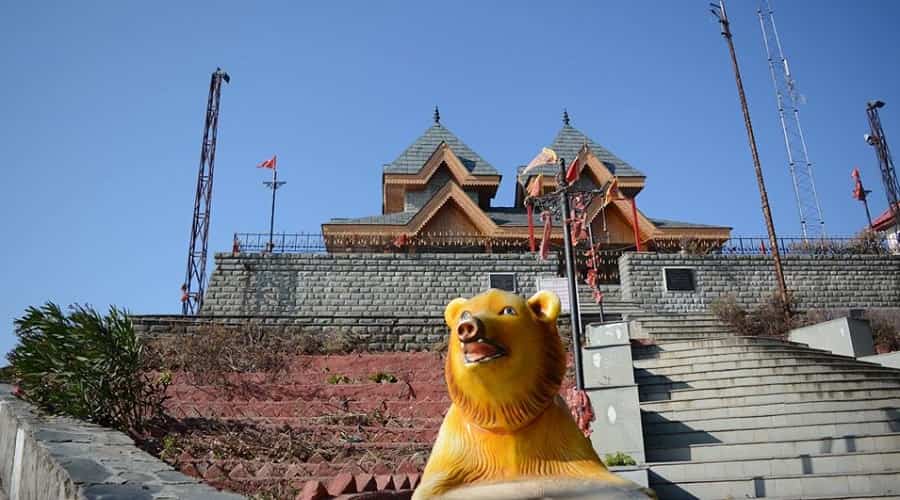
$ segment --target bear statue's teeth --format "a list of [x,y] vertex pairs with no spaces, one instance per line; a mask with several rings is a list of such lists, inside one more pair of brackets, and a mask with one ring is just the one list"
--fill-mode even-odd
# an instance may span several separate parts
[[506,353],[504,349],[495,343],[482,339],[477,340],[464,346],[464,359],[467,364],[483,363],[504,356]]

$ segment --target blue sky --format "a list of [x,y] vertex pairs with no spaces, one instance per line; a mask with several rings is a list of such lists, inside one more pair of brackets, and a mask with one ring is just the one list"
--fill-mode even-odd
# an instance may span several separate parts
[[[431,124],[432,107],[438,103],[445,124],[505,175],[495,204],[512,203],[514,169],[551,141],[560,126],[561,110],[568,107],[573,124],[649,176],[638,205],[650,216],[733,226],[735,235],[764,234],[758,195],[726,48],[705,1],[401,2],[5,2],[0,9],[0,235],[0,353],[13,346],[12,321],[29,305],[51,300],[62,303],[116,304],[141,314],[178,312],[178,289],[184,274],[209,73],[219,65],[233,76],[223,91],[209,249],[229,250],[233,231],[266,231],[269,199],[257,162],[277,152],[281,178],[289,182],[280,193],[276,231],[315,231],[329,217],[377,214],[381,208],[380,170]],[[860,1],[784,1],[774,4],[782,39],[806,103],[801,112],[829,233],[849,235],[865,224],[862,208],[851,197],[850,168],[860,166],[876,215],[886,207],[873,151],[861,139],[867,128],[863,103],[875,97],[888,102],[881,115],[888,138],[900,152],[899,2]],[[778,232],[798,235],[799,229],[754,2],[730,1],[729,10]]]

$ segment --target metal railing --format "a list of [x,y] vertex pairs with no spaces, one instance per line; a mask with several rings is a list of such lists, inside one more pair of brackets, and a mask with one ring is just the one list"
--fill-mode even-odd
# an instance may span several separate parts
[[[455,234],[429,234],[400,238],[380,235],[376,236],[335,236],[330,238],[329,245],[338,251],[354,249],[375,249],[399,251],[406,247],[413,247],[420,251],[446,251],[452,248],[456,251],[468,251],[521,252],[528,251],[527,239],[498,239],[477,235]],[[779,250],[786,255],[857,255],[890,253],[885,239],[877,235],[852,237],[831,237],[820,239],[797,237],[783,237],[778,240]],[[658,240],[654,242],[654,250],[663,253],[716,254],[733,255],[768,255],[771,251],[768,238],[763,236],[736,236],[726,240],[705,240],[686,238],[678,240]],[[325,253],[327,249],[325,236],[320,233],[275,233],[270,249],[269,233],[234,233],[234,252],[303,253]],[[609,249],[602,252],[611,273],[618,256],[626,249]],[[554,251],[557,245],[552,245]]]
[[269,233],[234,233],[233,252],[301,253],[326,253],[325,241],[322,234],[312,233],[275,233],[272,237],[271,246]]
[[[778,238],[778,249],[782,255],[847,255],[888,254],[889,250],[885,239],[878,234],[866,234],[861,236],[849,237],[807,238],[791,236]],[[712,254],[733,255],[769,255],[772,251],[769,238],[765,236],[734,236],[726,240],[705,240],[689,238],[655,241],[655,251],[666,253],[683,252],[696,255]]]
[[[786,237],[778,238],[778,248],[783,255],[850,255],[883,254],[888,253],[887,243],[883,238],[874,236],[868,237],[829,237],[820,239],[796,237]],[[763,255],[771,253],[768,237],[742,237],[733,237],[725,242],[717,253],[726,254],[751,255]]]

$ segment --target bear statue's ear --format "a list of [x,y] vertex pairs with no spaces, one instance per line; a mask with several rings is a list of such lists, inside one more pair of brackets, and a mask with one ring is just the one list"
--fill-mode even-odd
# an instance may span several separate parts
[[467,302],[467,300],[463,298],[456,298],[451,301],[447,306],[444,313],[444,317],[447,325],[452,327],[458,318],[461,313],[461,309]]
[[557,320],[561,307],[560,299],[555,293],[546,290],[542,290],[533,295],[527,302],[529,306],[538,318],[542,321],[553,323]]

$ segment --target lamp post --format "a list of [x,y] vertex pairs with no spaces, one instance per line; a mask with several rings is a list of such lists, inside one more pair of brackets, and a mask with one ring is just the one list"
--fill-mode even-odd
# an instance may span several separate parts
[[582,327],[577,290],[575,254],[572,241],[570,196],[579,195],[584,197],[584,206],[589,205],[592,197],[596,195],[605,193],[605,189],[582,191],[575,191],[574,184],[569,184],[566,179],[566,164],[564,158],[559,158],[559,172],[557,176],[558,189],[544,195],[529,198],[527,202],[535,208],[539,208],[553,214],[557,214],[562,222],[564,246],[564,257],[569,297],[573,352],[573,361],[575,372],[575,382],[576,390],[584,391],[584,384],[581,355],[582,346],[581,341]]

